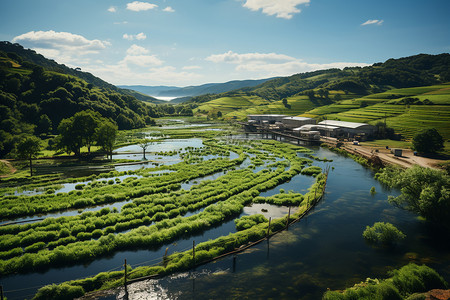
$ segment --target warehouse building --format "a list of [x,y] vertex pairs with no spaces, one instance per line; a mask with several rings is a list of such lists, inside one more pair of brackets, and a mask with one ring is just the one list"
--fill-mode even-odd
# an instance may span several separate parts
[[307,124],[316,124],[316,120],[311,118],[290,116],[288,117],[284,117],[281,121],[282,124],[284,128],[291,129],[297,128]]
[[326,136],[349,138],[357,138],[360,140],[364,140],[369,139],[373,137],[376,131],[376,127],[372,125],[365,123],[361,123],[349,122],[333,120],[326,120],[318,123],[318,125],[333,127],[339,128],[331,133],[334,135],[328,135]]
[[275,114],[261,114],[255,115],[257,114],[253,115],[249,115],[247,116],[248,120],[249,123],[264,124],[262,123],[275,124],[276,122],[280,122],[281,123],[283,118],[288,117],[287,115]]
[[339,135],[339,130],[340,128],[336,126],[323,125],[315,124],[308,124],[297,128],[294,128],[293,131],[296,136],[303,136],[309,132],[314,132],[314,133],[318,132],[321,136],[335,137]]

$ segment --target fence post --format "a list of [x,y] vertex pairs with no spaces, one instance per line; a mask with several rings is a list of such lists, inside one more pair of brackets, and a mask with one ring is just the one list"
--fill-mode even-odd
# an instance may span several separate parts
[[289,207],[288,216],[286,224],[286,228],[287,230],[289,225],[290,215],[291,207]]
[[126,287],[127,283],[127,262],[125,258],[124,263],[124,284]]
[[3,290],[3,286],[1,284],[0,287],[0,296],[1,298],[0,299],[3,300],[4,300]]
[[269,238],[270,234],[270,228],[271,222],[271,218],[270,216],[269,221],[267,232],[267,238]]
[[196,263],[195,262],[195,240],[193,240],[193,265],[194,267]]

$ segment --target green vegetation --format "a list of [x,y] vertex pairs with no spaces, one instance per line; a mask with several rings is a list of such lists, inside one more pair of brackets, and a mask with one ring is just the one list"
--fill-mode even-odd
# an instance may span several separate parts
[[370,243],[375,244],[390,245],[398,241],[403,240],[406,236],[399,230],[395,226],[390,223],[377,222],[372,226],[367,226],[363,233],[364,239]]
[[[194,150],[184,156],[184,161],[178,164],[157,169],[176,171],[171,173],[153,174],[154,169],[143,169],[131,173],[142,177],[130,177],[116,184],[114,180],[92,181],[84,185],[78,185],[74,191],[55,195],[50,192],[34,196],[3,196],[0,213],[3,218],[47,212],[70,208],[81,208],[104,203],[133,200],[123,206],[120,212],[116,209],[104,208],[96,212],[86,212],[74,217],[47,218],[43,221],[30,224],[1,226],[0,256],[6,258],[0,262],[1,274],[45,268],[50,264],[62,265],[91,260],[121,249],[131,249],[142,247],[157,247],[162,244],[218,225],[226,219],[235,216],[261,192],[274,187],[289,180],[300,172],[308,160],[297,156],[297,152],[306,150],[292,145],[279,146],[277,141],[255,141],[240,145],[230,144],[213,140],[205,140],[206,149]],[[242,162],[246,156],[246,152],[254,154],[261,160],[271,160],[272,156],[286,159],[290,167],[286,171],[286,161],[280,161],[272,164],[272,170],[266,169],[255,174],[251,168],[235,170],[231,169]],[[219,172],[229,170],[226,174],[215,180],[206,180],[188,190],[179,190],[180,183],[196,178]],[[197,161],[195,157],[216,153],[226,157],[231,151],[240,154],[237,159],[216,158],[205,161]],[[278,197],[278,204],[285,205],[281,199],[286,199],[286,203],[300,205],[303,195],[294,195],[295,202],[287,197]],[[194,212],[202,208],[205,210],[192,216],[183,218],[188,211]],[[103,177],[111,177],[121,175],[118,171],[103,175]],[[315,199],[308,198],[307,206]],[[17,201],[25,204],[17,208]],[[127,234],[120,232],[131,229]],[[324,180],[319,175],[317,180]],[[22,247],[25,251],[18,251]]]
[[414,149],[421,153],[434,153],[440,150],[444,147],[444,142],[442,137],[436,129],[433,128],[431,129],[424,130],[416,134],[413,138],[412,142]]
[[392,167],[385,168],[379,171],[375,176],[378,180],[389,186],[397,188],[401,190],[401,195],[394,197],[389,197],[389,202],[399,207],[416,213],[430,221],[443,225],[450,229],[449,219],[450,221],[450,197],[449,193],[450,185],[450,179],[447,172],[416,166],[406,170]]
[[33,176],[32,167],[32,159],[36,158],[39,154],[41,149],[41,144],[39,139],[33,136],[27,136],[29,137],[25,137],[18,143],[17,148],[17,157],[21,159],[25,159],[29,161],[30,172],[30,176]]
[[346,289],[342,292],[336,291],[328,291],[323,296],[323,300],[369,299],[382,300],[391,299],[413,299],[408,297],[416,293],[424,293],[433,289],[445,289],[448,285],[442,277],[434,270],[424,265],[420,266],[413,264],[409,264],[397,270],[390,272],[390,278],[382,280],[368,278],[366,281]]

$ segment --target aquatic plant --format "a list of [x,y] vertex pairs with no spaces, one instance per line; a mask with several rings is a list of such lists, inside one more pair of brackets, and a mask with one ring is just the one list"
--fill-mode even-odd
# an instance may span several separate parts
[[404,234],[393,225],[391,223],[377,222],[371,227],[367,226],[363,233],[364,239],[370,243],[377,244],[389,245],[393,243],[404,239],[407,236]]
[[377,299],[381,300],[388,299],[410,299],[409,296],[415,293],[422,293],[434,289],[445,289],[448,285],[442,277],[434,270],[424,265],[420,266],[413,264],[409,264],[389,273],[391,277],[385,280],[371,279],[369,278],[365,281],[343,291],[327,291],[323,296],[322,300],[333,300],[337,299],[341,300],[360,299]]

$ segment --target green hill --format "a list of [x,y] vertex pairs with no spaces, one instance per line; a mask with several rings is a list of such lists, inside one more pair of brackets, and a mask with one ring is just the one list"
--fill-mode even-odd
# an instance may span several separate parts
[[0,156],[10,152],[13,148],[18,136],[22,134],[35,134],[33,135],[56,133],[58,126],[62,119],[73,116],[77,112],[90,109],[98,112],[103,116],[116,122],[120,129],[140,128],[152,122],[151,118],[161,116],[155,106],[144,103],[128,93],[121,90],[88,73],[77,71],[49,60],[31,50],[25,50],[20,45],[4,42],[0,44]]
[[376,123],[381,121],[409,140],[418,131],[423,128],[436,128],[446,140],[450,139],[450,85],[444,83],[450,81],[450,54],[431,55],[421,54],[405,58],[393,59],[364,68],[347,68],[343,70],[333,69],[293,75],[268,81],[254,88],[247,88],[217,95],[207,95],[195,97],[191,100],[197,104],[196,114],[213,114],[220,111],[224,119],[245,120],[248,114],[281,114],[312,117],[319,119],[333,119],[346,121]]

